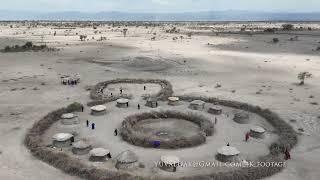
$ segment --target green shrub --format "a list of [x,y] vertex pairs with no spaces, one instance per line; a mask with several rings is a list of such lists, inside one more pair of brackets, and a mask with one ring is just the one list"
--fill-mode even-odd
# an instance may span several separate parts
[[71,104],[67,107],[67,111],[70,112],[78,112],[82,110],[83,105],[81,103],[75,102]]

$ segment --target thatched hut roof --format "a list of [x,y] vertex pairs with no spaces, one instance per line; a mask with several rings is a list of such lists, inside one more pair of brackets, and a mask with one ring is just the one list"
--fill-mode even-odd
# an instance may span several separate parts
[[155,97],[149,97],[148,99],[147,97],[147,102],[157,102],[158,99]]
[[94,111],[98,112],[105,111],[106,110],[106,106],[102,105],[99,105],[91,107],[91,110]]
[[179,101],[179,97],[168,97],[169,102],[170,101],[174,101],[173,102]]
[[92,146],[88,143],[84,141],[78,141],[74,143],[73,142],[73,146],[72,144],[73,148],[81,149],[85,149],[90,147]]
[[228,156],[234,156],[240,154],[240,152],[237,148],[230,146],[224,146],[220,148],[219,148],[217,152],[221,155]]
[[67,114],[62,114],[61,118],[64,119],[71,119],[76,117],[75,114],[71,113],[65,113]]
[[57,133],[59,134],[55,134],[52,138],[54,139],[53,140],[61,142],[66,141],[73,137],[73,135],[68,133]]
[[129,150],[125,151],[119,154],[117,158],[116,157],[117,161],[117,162],[122,163],[133,163],[138,161],[138,159],[137,155],[133,152]]
[[178,157],[170,155],[164,155],[166,156],[161,156],[161,162],[162,162],[168,165],[174,165],[180,163],[180,159]]
[[259,133],[264,133],[266,130],[263,128],[259,126],[252,126],[250,129],[251,131]]
[[107,149],[101,148],[95,148],[93,149],[89,152],[90,156],[101,157],[105,156],[111,152]]
[[205,104],[205,102],[201,100],[195,100],[190,103],[192,105],[196,105],[201,106]]
[[129,102],[129,99],[121,98],[116,101],[118,104],[125,104]]
[[211,110],[218,111],[222,111],[222,107],[215,105],[213,105],[208,108]]

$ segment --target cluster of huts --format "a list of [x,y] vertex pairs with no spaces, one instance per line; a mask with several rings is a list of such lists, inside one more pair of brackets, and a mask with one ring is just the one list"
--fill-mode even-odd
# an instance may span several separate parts
[[[71,148],[72,153],[76,155],[81,156],[88,155],[89,157],[89,161],[96,162],[105,162],[112,158],[110,150],[103,148],[99,147],[97,148],[93,148],[91,144],[86,141],[83,140],[75,141],[74,135],[67,133],[58,133],[53,136],[53,146],[56,148]],[[129,169],[138,168],[140,164],[139,164],[137,155],[133,152],[128,150],[121,153],[115,158],[116,162],[115,166],[119,169]]]
[[[68,148],[70,147],[73,154],[81,156],[82,155],[89,155],[89,160],[96,162],[104,162],[112,158],[110,150],[102,148],[94,148],[86,141],[81,140],[75,141],[74,135],[67,133],[58,133],[53,136],[53,146],[59,148]],[[139,167],[140,164],[138,160],[138,156],[133,152],[128,150],[120,153],[116,158],[116,162],[115,167],[118,169],[130,169]],[[217,150],[217,154],[216,156],[217,160],[224,162],[233,162],[241,160],[239,159],[240,151],[235,147],[233,147],[228,144],[228,145],[222,147]],[[180,161],[179,157],[170,155],[166,155],[162,157],[161,155],[159,168],[171,172],[176,172],[178,167],[179,167]],[[65,125],[70,125],[79,124],[79,120],[77,116],[71,113],[61,115],[61,123]],[[250,123],[250,117],[248,113],[242,111],[234,114],[233,120],[238,123],[242,124],[246,124]],[[264,128],[257,126],[252,126],[250,129],[250,136],[256,138],[263,138],[266,131]],[[195,100],[189,103],[189,108],[193,110],[204,110],[206,103],[200,100]],[[102,115],[106,113],[107,108],[103,105],[99,105],[91,107],[91,115]],[[222,107],[215,105],[209,105],[207,112],[214,115],[221,115],[223,111]],[[129,99],[120,98],[116,102],[116,106],[120,108],[125,108],[129,107]],[[156,98],[150,97],[146,101],[145,105],[149,107],[154,108],[158,107],[158,102]],[[172,106],[176,106],[180,104],[180,100],[179,97],[168,97],[168,105]]]
[[[218,149],[216,157],[219,161],[226,162],[231,162],[240,161],[239,154],[240,156],[240,151],[235,147],[233,147],[228,144],[227,146],[224,146]],[[233,118],[233,121],[240,124],[249,124],[250,122],[250,118],[249,113],[248,113],[244,111],[236,112]],[[252,126],[247,134],[251,137],[255,138],[259,138],[261,139],[265,137],[265,133],[266,131],[263,127],[257,126]],[[204,110],[205,108],[206,103],[204,101],[200,100],[195,100],[191,102],[190,101],[189,107],[190,109],[195,110]],[[223,111],[221,107],[217,105],[210,105],[207,112],[214,115],[221,115]]]

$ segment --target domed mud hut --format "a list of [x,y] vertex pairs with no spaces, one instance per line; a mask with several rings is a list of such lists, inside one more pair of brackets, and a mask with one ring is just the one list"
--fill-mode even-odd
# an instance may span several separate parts
[[91,107],[91,115],[102,115],[106,114],[106,106],[102,105],[99,105]]
[[92,151],[92,146],[88,143],[84,141],[79,141],[74,143],[73,142],[72,149],[73,154],[80,155],[84,155],[89,153],[90,151],[91,149]]
[[209,106],[208,113],[216,115],[221,115],[222,113],[222,108],[219,106],[211,106],[210,108]]
[[120,108],[125,108],[129,107],[129,100],[124,98],[121,98],[116,101],[117,105],[116,106]]
[[107,160],[107,158],[111,158],[110,151],[108,149],[100,148],[94,148],[96,149],[92,149],[89,153],[90,156],[89,160],[95,162],[103,162]]
[[179,97],[169,97],[168,100],[168,105],[174,106],[179,105],[179,99],[180,101]]
[[65,113],[67,114],[63,114],[61,117],[61,123],[64,125],[72,125],[79,124],[80,122],[78,118],[75,114],[71,113]]
[[176,172],[178,165],[179,167],[180,159],[178,157],[169,155],[164,155],[166,156],[161,156],[160,168],[163,170],[171,172]]
[[254,126],[250,128],[250,136],[256,138],[264,138],[265,132],[266,130],[263,128],[259,126]]
[[205,106],[205,102],[201,100],[195,100],[191,102],[189,106],[190,109],[197,110],[203,110]]
[[248,124],[250,121],[249,114],[246,112],[242,111],[242,112],[235,113],[233,120],[238,123],[241,124]]
[[53,146],[59,148],[67,147],[71,146],[74,141],[74,136],[72,134],[66,133],[57,133],[59,134],[55,134],[52,138],[53,138]]
[[146,102],[145,106],[147,106],[153,108],[157,108],[158,106],[158,102],[156,97],[149,97]]
[[216,157],[218,158],[216,159],[222,162],[237,162],[239,158],[240,151],[236,148],[231,146],[224,146],[217,150],[218,153]]
[[136,154],[133,152],[128,150],[119,154],[116,159],[116,163],[115,167],[118,169],[132,169],[137,168],[139,167],[138,158]]

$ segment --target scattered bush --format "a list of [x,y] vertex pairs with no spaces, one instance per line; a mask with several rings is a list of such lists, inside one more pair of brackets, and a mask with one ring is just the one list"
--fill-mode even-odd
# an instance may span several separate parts
[[4,46],[6,47],[2,50],[0,51],[5,52],[18,52],[33,51],[50,50],[54,50],[51,48],[49,48],[45,45],[35,45],[31,42],[26,42],[25,44],[21,46],[17,45],[11,46]]
[[305,83],[305,79],[313,77],[312,76],[312,74],[308,72],[300,72],[297,77],[300,81],[299,85],[304,85]]
[[81,103],[75,102],[71,104],[66,108],[67,111],[72,112],[80,112],[82,109],[83,105]]
[[264,32],[271,33],[275,33],[275,29],[273,28],[268,28],[264,30]]
[[283,24],[282,26],[283,30],[288,31],[290,31],[294,29],[294,25],[292,24]]
[[277,38],[273,38],[273,43],[278,43],[279,41],[279,39]]

